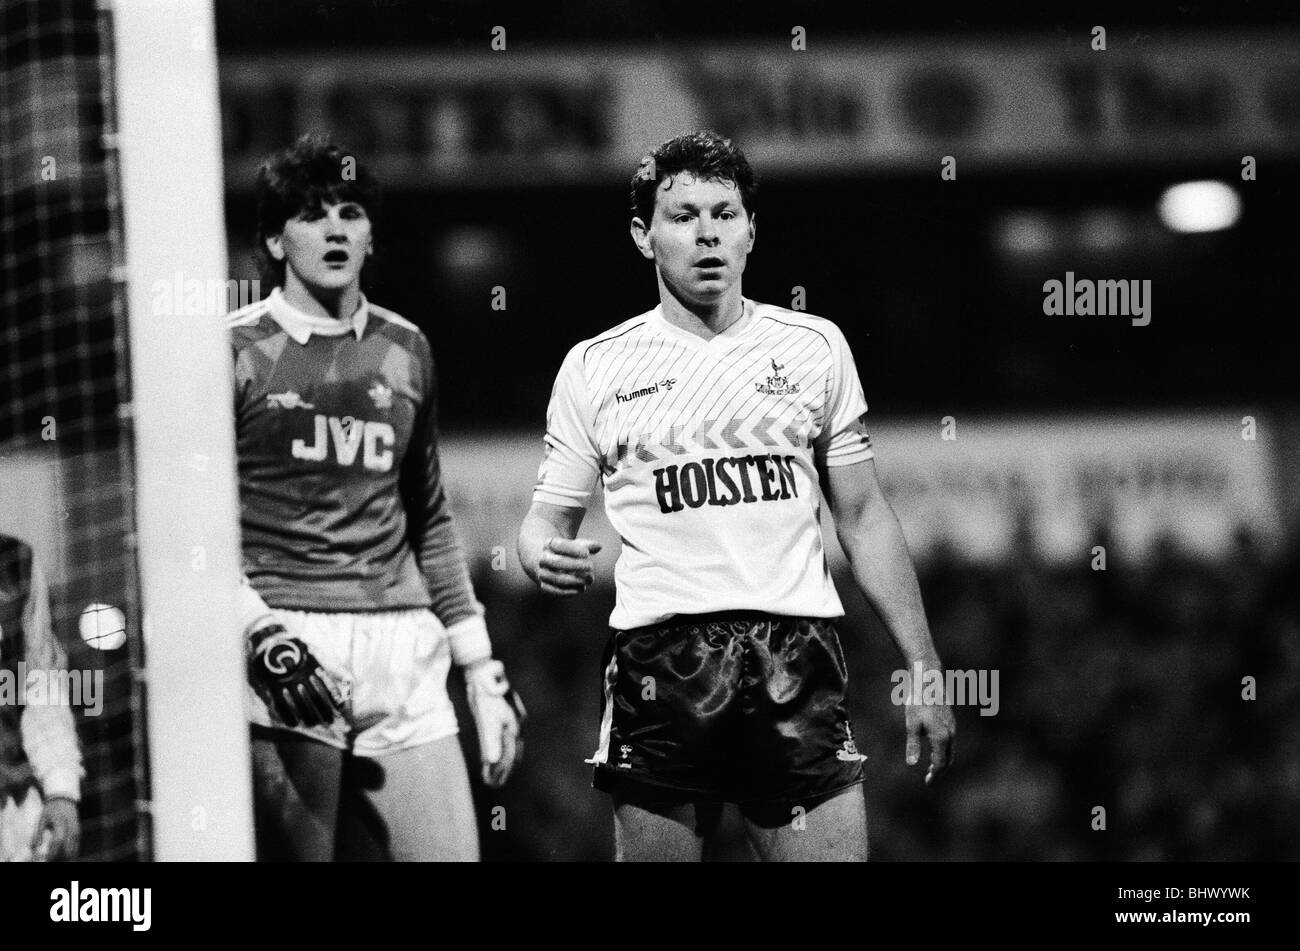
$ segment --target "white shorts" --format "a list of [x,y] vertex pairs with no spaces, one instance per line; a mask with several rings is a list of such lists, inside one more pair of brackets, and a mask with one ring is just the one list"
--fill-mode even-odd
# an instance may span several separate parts
[[330,727],[290,727],[272,716],[250,685],[247,691],[252,724],[292,731],[369,758],[428,743],[458,732],[457,720],[446,686],[451,664],[449,641],[445,628],[428,608],[416,608],[390,611],[355,613],[274,610],[290,635],[301,640],[348,697],[344,715]]
[[43,803],[40,793],[33,787],[29,787],[22,799],[18,800],[7,794],[0,795],[0,862],[31,862],[34,858],[31,847],[33,837],[38,827],[43,809]]

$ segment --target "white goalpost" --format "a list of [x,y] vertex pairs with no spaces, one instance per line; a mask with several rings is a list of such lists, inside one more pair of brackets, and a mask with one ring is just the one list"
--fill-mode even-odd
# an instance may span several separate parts
[[244,707],[244,659],[236,632],[235,595],[240,566],[229,347],[222,319],[159,306],[153,290],[159,281],[225,282],[227,268],[213,8],[209,0],[117,0],[107,4],[112,16],[115,53],[116,143],[121,188],[127,301],[135,446],[137,549],[145,641],[153,857],[158,860],[251,860],[253,851],[249,749]]

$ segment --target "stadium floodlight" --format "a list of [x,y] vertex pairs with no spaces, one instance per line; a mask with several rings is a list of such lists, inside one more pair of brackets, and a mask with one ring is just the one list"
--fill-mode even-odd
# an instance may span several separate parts
[[1180,233],[1204,233],[1228,229],[1236,224],[1241,214],[1240,198],[1232,187],[1223,182],[1208,180],[1182,183],[1167,188],[1159,200],[1158,211],[1162,223],[1172,231]]

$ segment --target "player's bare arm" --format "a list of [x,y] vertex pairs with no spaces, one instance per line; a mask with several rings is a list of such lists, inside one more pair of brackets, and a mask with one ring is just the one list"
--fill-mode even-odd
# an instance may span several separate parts
[[[856,582],[883,622],[903,656],[908,668],[919,662],[924,670],[942,671],[942,665],[928,628],[916,575],[901,527],[878,481],[873,459],[848,465],[824,467],[822,473],[839,540],[849,560]],[[905,707],[907,736],[906,759],[909,766],[919,762],[922,733],[930,739],[930,765],[925,778],[928,784],[946,768],[952,757],[955,720],[949,705],[909,703]]]
[[585,508],[535,501],[521,527],[518,540],[518,555],[525,571],[544,593],[559,596],[572,596],[583,592],[594,580],[593,556],[601,550],[600,543],[587,539],[576,538],[586,512]]

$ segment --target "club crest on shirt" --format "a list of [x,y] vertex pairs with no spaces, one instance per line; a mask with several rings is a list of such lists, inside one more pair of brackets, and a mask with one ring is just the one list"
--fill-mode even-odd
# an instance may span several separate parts
[[377,381],[366,391],[377,409],[388,409],[392,408],[393,392],[392,387],[386,385],[379,381]]
[[315,409],[315,404],[304,401],[298,393],[293,391],[288,391],[277,394],[273,393],[267,395],[268,408],[275,409]]
[[757,392],[767,395],[787,395],[799,393],[799,383],[790,383],[788,377],[780,375],[785,365],[777,365],[774,359],[770,359],[773,375],[766,378],[765,383],[755,383]]

